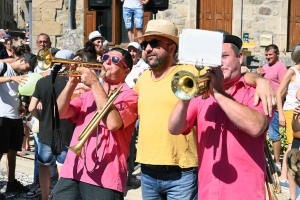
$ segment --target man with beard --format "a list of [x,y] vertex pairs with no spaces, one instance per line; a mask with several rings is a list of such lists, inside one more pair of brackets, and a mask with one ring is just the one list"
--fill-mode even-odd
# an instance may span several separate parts
[[[168,129],[168,122],[172,111],[179,99],[173,94],[171,87],[171,80],[175,73],[181,70],[187,70],[197,74],[195,67],[190,65],[174,65],[174,59],[178,46],[178,29],[173,23],[167,20],[149,20],[144,36],[135,39],[139,41],[147,62],[150,66],[150,70],[145,71],[138,79],[134,89],[139,94],[138,105],[138,112],[140,122],[136,161],[142,164],[141,169],[142,198],[147,200],[166,199],[197,199],[197,171],[198,161],[196,145],[196,135],[193,129],[191,134],[183,135],[171,135]],[[264,92],[259,92],[264,103],[269,102],[268,106],[264,108],[266,114],[271,114],[272,101],[274,101],[274,95],[269,93],[267,95],[264,91],[270,91],[270,86],[267,80],[248,72],[245,76],[246,80],[252,84],[256,82],[258,87],[265,87],[256,90]]]

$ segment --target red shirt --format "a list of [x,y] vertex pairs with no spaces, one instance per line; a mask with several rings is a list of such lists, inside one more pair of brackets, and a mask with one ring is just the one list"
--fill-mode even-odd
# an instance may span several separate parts
[[[258,137],[252,137],[246,133],[240,130],[232,123],[211,95],[208,99],[204,100],[201,97],[195,98],[191,101],[188,110],[187,119],[191,127],[197,123],[197,146],[199,163],[198,182],[199,180],[198,191],[198,199],[217,200],[217,199],[224,200],[240,199],[247,200],[266,199],[265,188],[265,176],[266,166],[264,154],[265,139],[266,133],[264,133]],[[264,113],[261,104],[254,108],[253,103],[255,89],[246,85],[243,76],[235,85],[232,91],[231,96],[237,101],[246,106]]]
[[[61,177],[75,179],[90,184],[118,191],[124,193],[125,191],[127,175],[127,160],[130,148],[130,142],[137,117],[137,93],[131,89],[124,82],[121,92],[117,98],[113,103],[118,110],[123,122],[123,126],[118,130],[113,132],[109,131],[103,122],[101,121],[98,127],[98,162],[94,171],[89,173],[84,166],[84,160],[71,151],[68,151],[61,173]],[[90,120],[97,109],[92,92],[88,91],[79,97],[72,100],[71,105],[75,114],[69,121],[76,122],[76,127],[71,142],[70,147],[78,143],[77,139],[80,133]],[[84,157],[84,148],[86,151],[86,163],[88,170],[92,170],[95,164],[96,140],[96,128],[91,136],[84,145],[81,155]]]

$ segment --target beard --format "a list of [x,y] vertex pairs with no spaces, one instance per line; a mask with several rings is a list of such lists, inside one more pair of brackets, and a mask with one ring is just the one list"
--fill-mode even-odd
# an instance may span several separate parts
[[152,71],[157,72],[162,71],[168,67],[167,65],[168,61],[168,58],[166,57],[159,56],[155,53],[153,52],[149,55],[154,56],[155,56],[154,60],[152,57],[151,63],[148,58],[147,56],[146,62],[150,67]]

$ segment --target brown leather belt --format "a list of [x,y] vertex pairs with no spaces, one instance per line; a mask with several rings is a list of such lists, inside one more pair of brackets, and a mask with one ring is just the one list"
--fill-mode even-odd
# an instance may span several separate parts
[[184,168],[178,167],[180,166],[166,165],[154,165],[142,164],[142,167],[146,167],[145,168],[157,171],[168,171],[183,172],[190,171],[194,169],[196,169],[196,167]]

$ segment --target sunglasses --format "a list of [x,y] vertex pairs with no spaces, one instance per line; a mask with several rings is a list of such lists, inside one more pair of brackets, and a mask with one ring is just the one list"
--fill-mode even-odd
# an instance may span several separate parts
[[144,41],[141,43],[140,44],[142,50],[145,50],[148,45],[148,44],[152,47],[150,48],[155,48],[159,47],[159,42],[162,42],[169,45],[170,43],[160,40],[156,39],[153,39],[149,41]]
[[117,63],[118,65],[120,61],[124,66],[128,68],[128,67],[124,60],[121,58],[117,56],[112,56],[108,54],[104,54],[102,57],[102,61],[104,62],[110,59],[111,59],[112,62],[117,65]]

